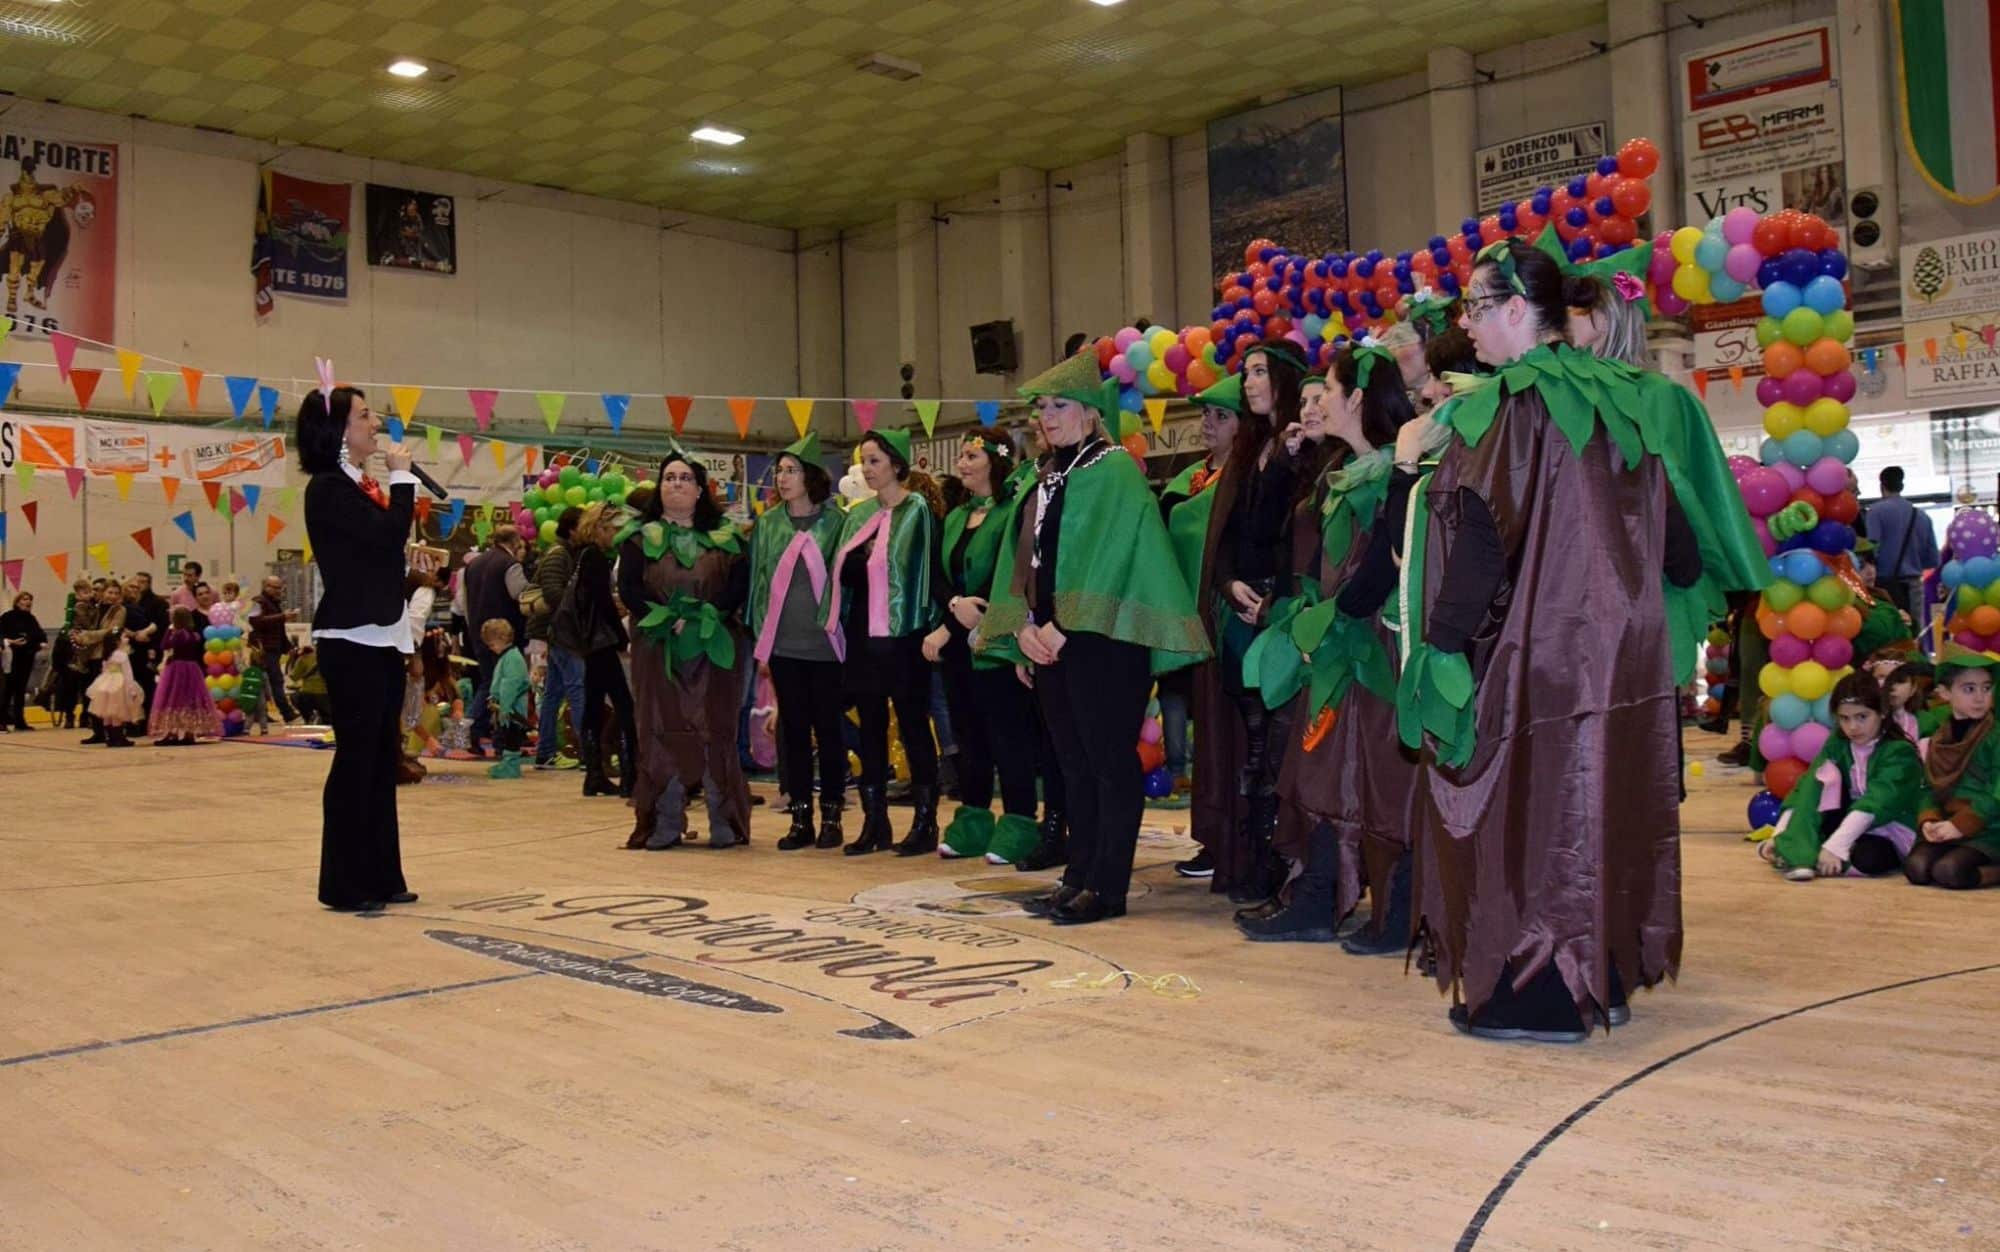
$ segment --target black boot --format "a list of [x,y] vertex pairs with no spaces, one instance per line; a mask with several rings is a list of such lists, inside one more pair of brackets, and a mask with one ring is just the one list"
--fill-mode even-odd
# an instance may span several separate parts
[[1039,841],[1030,853],[1016,862],[1016,869],[1025,872],[1036,872],[1067,864],[1067,828],[1065,819],[1059,811],[1049,808],[1046,812],[1039,829]]
[[86,714],[84,720],[91,733],[80,742],[84,745],[100,744],[106,741],[105,729],[103,723],[93,715]]
[[592,731],[585,731],[580,738],[579,745],[584,771],[581,794],[586,797],[616,795],[616,789],[604,774],[602,766],[601,743],[596,733]]
[[845,855],[853,856],[888,850],[893,846],[893,833],[887,813],[887,803],[883,785],[879,784],[862,784],[857,788],[864,816],[863,827],[857,838],[843,849]]
[[934,853],[938,850],[939,831],[936,819],[938,790],[936,786],[919,784],[912,788],[913,818],[907,835],[894,849],[898,856],[909,857]]
[[105,743],[107,747],[116,748],[127,748],[133,746],[129,738],[126,727],[120,725],[107,728],[105,732]]
[[1309,839],[1305,870],[1292,884],[1288,899],[1281,907],[1265,916],[1239,920],[1239,926],[1249,940],[1261,942],[1332,942],[1335,936],[1334,887],[1338,861],[1337,841],[1330,826],[1322,823],[1314,827]]
[[844,843],[845,837],[842,823],[843,819],[844,797],[836,796],[830,799],[822,792],[820,799],[821,824],[815,847],[823,850],[837,848]]
[[1412,926],[1411,876],[1412,852],[1405,851],[1394,866],[1388,892],[1388,900],[1371,902],[1376,914],[1370,923],[1343,941],[1343,950],[1352,955],[1402,955],[1409,950]]
[[637,746],[636,727],[628,723],[621,726],[619,768],[616,795],[628,799],[632,798],[637,769]]
[[777,848],[782,851],[796,850],[813,846],[814,836],[811,820],[812,808],[810,797],[790,800],[787,810],[791,817],[791,827],[787,834],[777,842]]
[[1275,793],[1250,795],[1245,820],[1247,842],[1256,849],[1256,860],[1248,877],[1232,886],[1228,894],[1231,902],[1246,905],[1258,904],[1273,897],[1284,882],[1289,868],[1269,850],[1278,815],[1279,801]]

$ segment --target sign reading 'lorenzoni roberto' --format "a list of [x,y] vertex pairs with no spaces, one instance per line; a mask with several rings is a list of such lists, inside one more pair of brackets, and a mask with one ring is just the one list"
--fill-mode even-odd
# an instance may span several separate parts
[[[962,920],[898,913],[856,904],[813,904],[785,898],[733,894],[720,900],[679,894],[580,889],[556,892],[516,892],[450,906],[451,921],[492,920],[496,933],[428,930],[438,941],[525,968],[699,1006],[743,1012],[868,1019],[862,1027],[835,1025],[837,1033],[864,1039],[908,1039],[1078,994],[1054,989],[1049,983],[1082,967],[1113,968],[1076,948]],[[618,949],[614,958],[532,942],[523,935],[566,940],[596,949]],[[694,968],[694,978],[647,967],[654,958]]]

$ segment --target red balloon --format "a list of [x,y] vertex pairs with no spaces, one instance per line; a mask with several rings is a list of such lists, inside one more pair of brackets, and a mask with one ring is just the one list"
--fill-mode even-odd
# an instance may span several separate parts
[[1454,265],[1463,260],[1469,260],[1472,255],[1472,249],[1462,233],[1450,235],[1447,241],[1447,249]]
[[1805,503],[1812,507],[1816,514],[1821,514],[1826,504],[1825,498],[1818,492],[1809,487],[1800,487],[1791,494],[1790,503]]
[[1776,214],[1761,217],[1753,229],[1751,242],[1760,254],[1766,257],[1775,257],[1786,249],[1789,239],[1789,230]]
[[1415,273],[1428,276],[1436,272],[1437,264],[1432,254],[1426,250],[1417,250],[1412,255],[1410,262],[1411,269]]
[[1268,264],[1259,261],[1251,264],[1247,267],[1246,273],[1259,283],[1270,276],[1270,268]]
[[1531,239],[1538,235],[1545,224],[1547,219],[1529,207],[1517,208],[1518,229],[1516,233],[1522,237]]
[[1231,322],[1224,320],[1218,320],[1209,324],[1210,343],[1221,341]]
[[1281,338],[1291,330],[1293,325],[1289,317],[1280,314],[1270,318],[1265,325],[1266,336],[1270,338]]
[[1268,318],[1274,315],[1278,307],[1278,295],[1266,288],[1259,288],[1252,297],[1253,307],[1259,316]]
[[1586,178],[1586,197],[1593,205],[1596,200],[1607,193],[1607,176],[1592,171]]
[[1491,243],[1504,237],[1505,233],[1502,228],[1497,214],[1490,214],[1481,220],[1479,224],[1481,238],[1483,243]]
[[1245,254],[1245,265],[1261,264],[1261,253],[1266,249],[1274,248],[1276,246],[1272,240],[1261,238],[1251,241],[1246,247]]
[[1851,525],[1859,514],[1858,502],[1853,491],[1844,491],[1827,498],[1819,512],[1822,519]]
[[1559,220],[1565,216],[1568,209],[1574,205],[1575,200],[1565,185],[1556,187],[1551,194],[1551,207],[1549,215],[1552,219]]
[[1658,147],[1650,140],[1642,137],[1635,137],[1622,144],[1617,154],[1620,172],[1630,178],[1647,179],[1658,169],[1660,158]]
[[1555,217],[1554,223],[1558,238],[1567,243],[1572,241],[1580,235],[1585,228],[1573,225],[1566,215]]
[[1794,232],[1794,245],[1814,252],[1833,246],[1837,240],[1835,234],[1824,220],[1816,215],[1806,214]]
[[1645,213],[1650,206],[1651,192],[1647,183],[1638,178],[1623,178],[1611,194],[1614,205],[1619,215],[1635,220]]
[[1765,787],[1776,797],[1784,800],[1807,770],[1806,763],[1796,758],[1786,758],[1768,763],[1764,772]]
[[1632,218],[1621,215],[1615,215],[1600,220],[1595,227],[1598,237],[1602,242],[1615,248],[1622,248],[1634,242],[1637,234],[1637,227]]

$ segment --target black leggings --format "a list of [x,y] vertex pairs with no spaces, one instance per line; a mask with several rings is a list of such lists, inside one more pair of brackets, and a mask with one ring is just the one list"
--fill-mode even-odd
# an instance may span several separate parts
[[[1871,834],[1863,834],[1855,840],[1850,848],[1847,859],[1849,866],[1859,872],[1872,877],[1887,874],[1901,867],[1904,860],[1893,842],[1884,837]],[[1822,841],[1834,834],[1849,812],[1844,807],[1825,810],[1821,817],[1821,833]]]
[[1959,843],[1937,843],[1919,842],[1903,862],[1904,871],[1911,882],[1917,885],[1936,885],[1950,889],[1963,890],[2000,884],[2000,862],[1979,849]]
[[1093,633],[1070,631],[1057,665],[1036,668],[1036,690],[1065,779],[1070,856],[1062,881],[1073,888],[1092,890],[1108,903],[1123,903],[1129,886],[1144,800],[1142,780],[1133,749],[1151,688],[1150,655],[1146,648]]
[[786,793],[795,804],[809,802],[815,738],[818,744],[819,788],[822,808],[841,808],[846,781],[846,750],[843,724],[845,703],[840,662],[809,661],[773,656],[768,664],[777,698],[782,780]]
[[0,698],[0,722],[17,727],[25,725],[25,712],[26,694],[33,667],[34,653],[23,652],[13,659],[13,668],[4,677],[4,698]]
[[860,722],[861,785],[882,786],[889,780],[888,739],[889,709],[893,703],[913,785],[935,788],[938,776],[938,756],[929,718],[931,665],[922,658],[920,634],[881,639],[873,638],[852,641],[844,673],[846,687],[853,696]]
[[966,808],[989,809],[993,796],[994,774],[997,766],[1004,813],[1033,819],[1037,804],[1035,762],[1038,740],[1032,694],[1019,681],[1012,667],[976,669],[964,641],[955,638],[943,653],[943,677],[958,748],[959,800]]
[[[584,659],[584,706],[582,720],[585,734],[595,741],[602,725],[604,703],[608,698],[616,714],[621,734],[620,779],[630,778],[636,774],[636,723],[632,698],[618,652],[614,647],[588,654]],[[600,764],[602,760],[603,745],[599,742]]]

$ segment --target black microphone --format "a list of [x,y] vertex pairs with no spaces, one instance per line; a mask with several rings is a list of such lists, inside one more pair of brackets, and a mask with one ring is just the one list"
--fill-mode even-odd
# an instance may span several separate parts
[[413,461],[408,470],[431,494],[440,499],[446,499],[449,495],[448,491],[427,472]]

